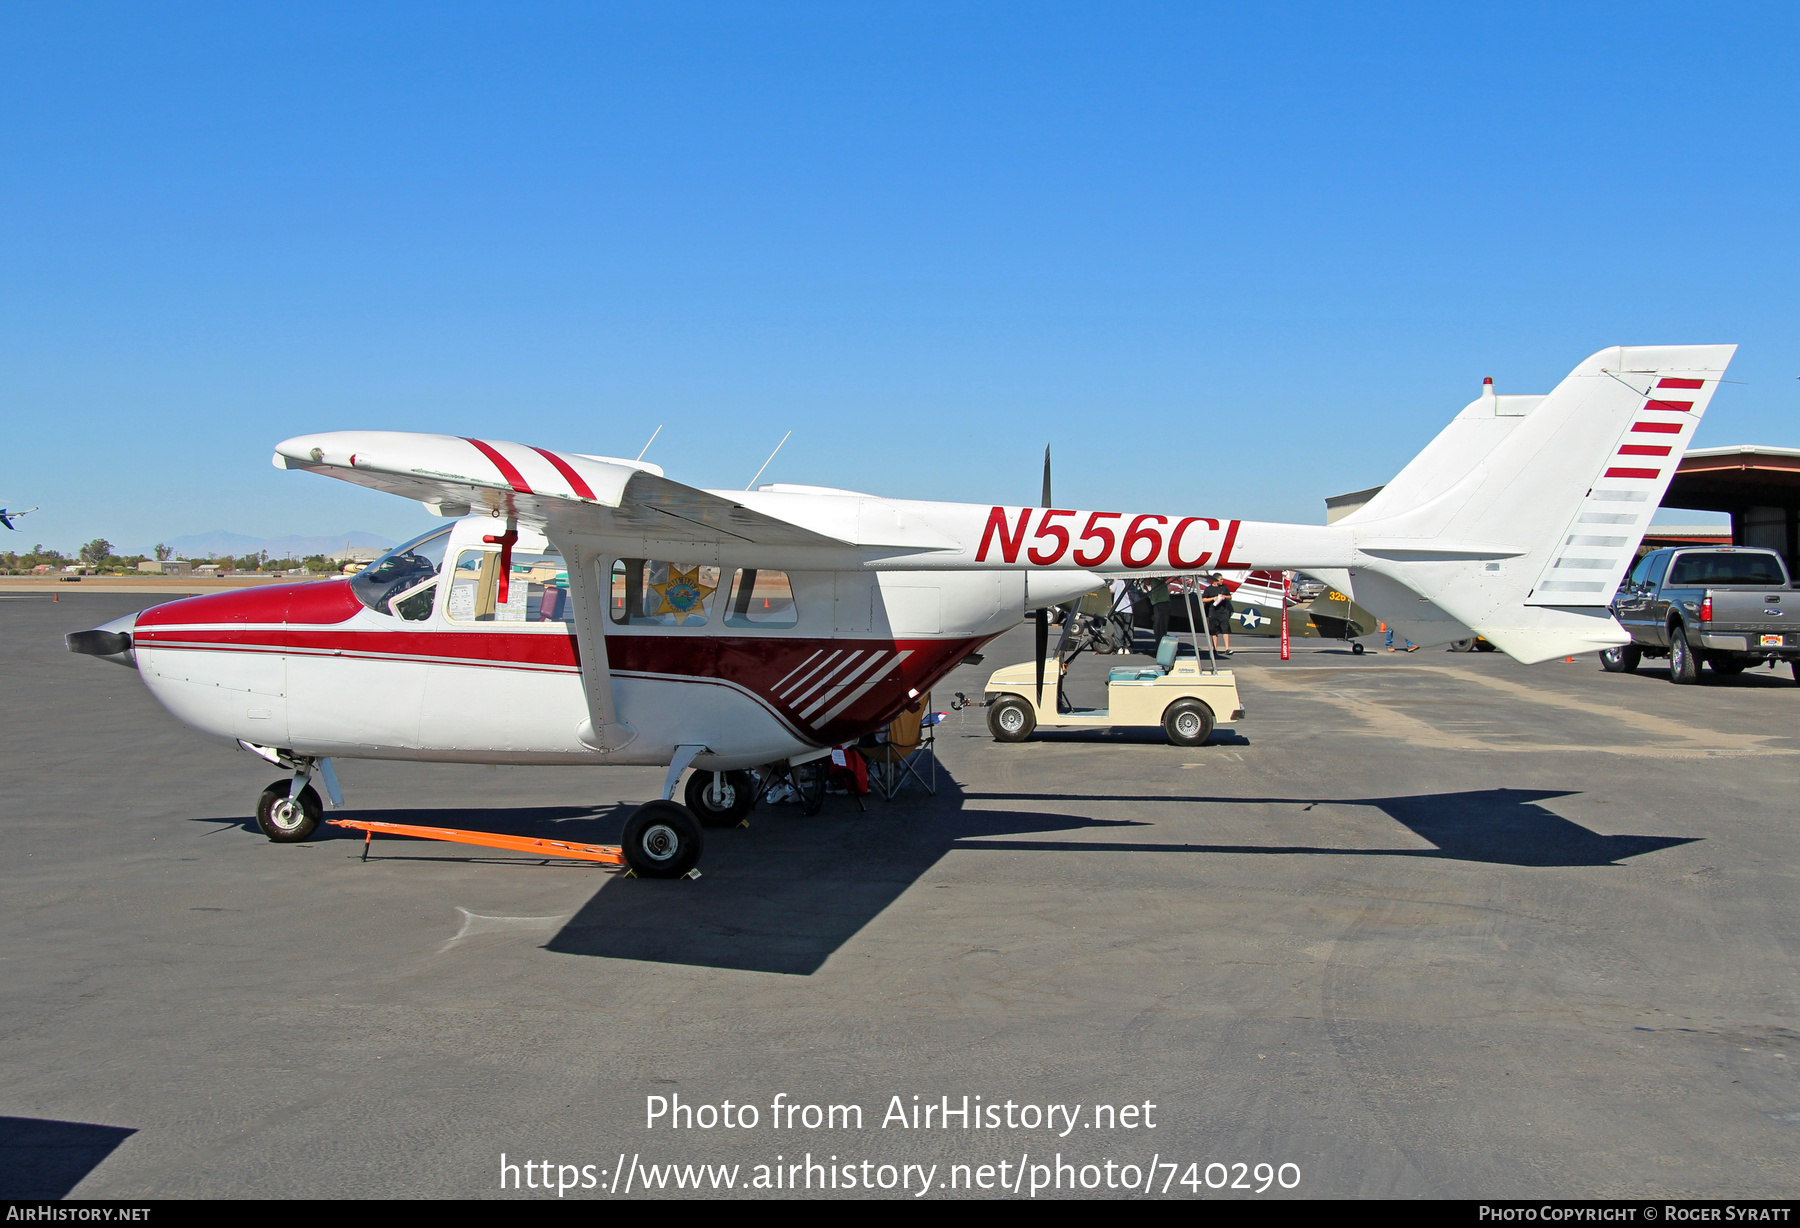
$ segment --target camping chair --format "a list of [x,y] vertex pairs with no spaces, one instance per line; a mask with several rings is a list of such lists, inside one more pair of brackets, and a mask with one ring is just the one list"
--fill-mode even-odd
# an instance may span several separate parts
[[935,724],[924,723],[930,711],[931,697],[927,694],[921,698],[915,710],[903,711],[887,726],[884,741],[857,748],[869,764],[868,776],[871,787],[886,800],[892,800],[909,777],[930,795],[936,795]]

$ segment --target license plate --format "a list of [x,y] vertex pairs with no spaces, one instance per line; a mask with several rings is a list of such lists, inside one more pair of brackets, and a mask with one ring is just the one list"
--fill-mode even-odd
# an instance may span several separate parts
[[1783,646],[1784,638],[1781,634],[1765,634],[1760,636],[1760,646]]

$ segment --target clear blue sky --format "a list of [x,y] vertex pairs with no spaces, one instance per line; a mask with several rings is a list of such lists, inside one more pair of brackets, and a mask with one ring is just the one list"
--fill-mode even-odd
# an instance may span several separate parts
[[1604,344],[1738,341],[1743,349],[1696,442],[1800,445],[1800,296],[1796,295],[1800,10],[1791,5],[700,5],[12,5],[0,9],[0,502],[46,505],[16,537],[68,548],[99,534],[128,549],[214,527],[261,535],[365,529],[400,536],[432,522],[416,505],[268,466],[272,444],[296,432],[348,428],[444,431],[631,456],[666,422],[649,458],[696,485],[743,486],[786,429],[796,433],[764,479],[844,485],[900,496],[1035,502],[1043,444],[1055,444],[1059,503],[1319,522],[1324,495],[1385,481],[1492,375],[1501,391],[1540,392]]

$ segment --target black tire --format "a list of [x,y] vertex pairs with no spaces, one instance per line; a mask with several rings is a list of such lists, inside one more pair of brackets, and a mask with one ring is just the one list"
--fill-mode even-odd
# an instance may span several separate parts
[[1693,685],[1698,681],[1699,669],[1699,659],[1687,642],[1685,629],[1678,624],[1670,627],[1670,681],[1679,685]]
[[1598,654],[1602,667],[1606,672],[1625,673],[1635,672],[1641,662],[1643,652],[1636,644],[1627,644],[1603,650]]
[[[696,770],[689,775],[684,792],[687,808],[704,828],[733,828],[743,823],[755,800],[757,785],[747,771],[733,771],[717,774],[708,770]],[[714,805],[710,795],[715,775],[723,777],[720,784],[725,803],[722,808]]]
[[1708,659],[1708,663],[1714,673],[1720,676],[1733,676],[1743,673],[1749,663],[1741,659],[1715,656]]
[[1476,639],[1471,638],[1452,641],[1448,648],[1450,652],[1469,653],[1476,651]]
[[1360,642],[1353,642],[1351,646],[1352,655],[1364,655],[1365,651],[1365,646]]
[[1207,742],[1214,729],[1214,714],[1207,704],[1195,698],[1183,698],[1172,703],[1165,711],[1162,722],[1165,735],[1170,744],[1178,746],[1200,746]]
[[310,839],[321,821],[323,808],[320,797],[310,784],[303,789],[297,800],[290,800],[291,778],[276,781],[262,792],[256,808],[256,819],[259,829],[274,843],[299,843]]
[[704,837],[700,825],[686,807],[672,801],[657,799],[639,806],[626,822],[622,839],[622,852],[629,866],[640,878],[680,878],[694,868],[703,852]]
[[989,710],[988,721],[991,734],[997,741],[1011,743],[1021,742],[1029,738],[1035,730],[1036,719],[1030,705],[1018,697],[1009,697],[997,700]]

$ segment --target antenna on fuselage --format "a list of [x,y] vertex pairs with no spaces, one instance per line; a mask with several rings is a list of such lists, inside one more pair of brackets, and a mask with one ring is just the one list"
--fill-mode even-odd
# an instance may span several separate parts
[[641,461],[658,435],[663,427],[660,423],[635,460]]
[[771,453],[768,458],[745,487],[746,492],[751,489],[791,435],[793,430],[789,430]]

